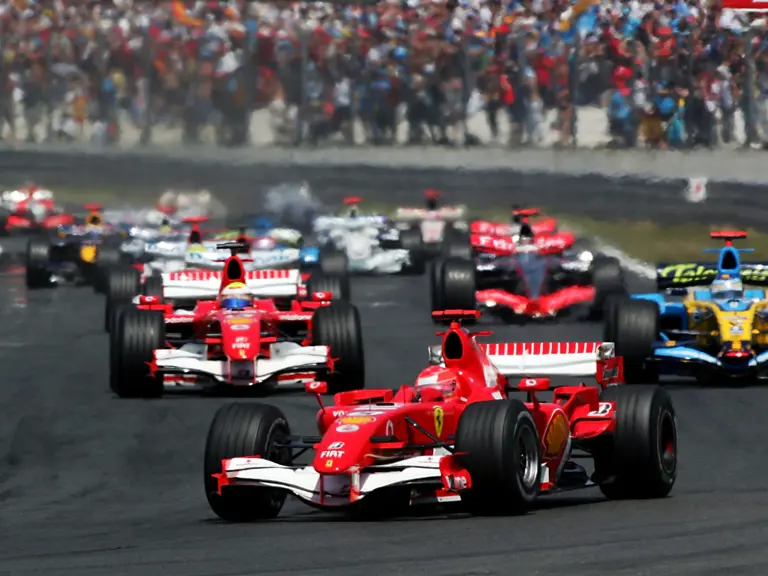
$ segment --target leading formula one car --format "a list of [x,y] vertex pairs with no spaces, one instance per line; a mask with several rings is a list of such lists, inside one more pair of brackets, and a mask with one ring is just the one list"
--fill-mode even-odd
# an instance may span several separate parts
[[467,207],[463,205],[454,206],[438,204],[440,195],[438,191],[431,189],[425,192],[426,207],[422,208],[410,207],[398,207],[393,216],[393,220],[401,230],[419,229],[427,256],[435,256],[441,253],[445,239],[452,241],[455,235],[463,235],[467,230],[466,216],[467,212]]
[[717,262],[661,264],[657,267],[657,285],[659,290],[668,293],[634,294],[631,299],[616,300],[605,318],[605,333],[615,339],[617,348],[625,356],[627,382],[656,381],[660,375],[692,376],[703,383],[730,381],[745,383],[754,382],[768,366],[768,301],[764,288],[745,289],[744,284],[768,287],[768,262],[741,262],[740,253],[753,250],[733,248],[733,240],[746,238],[746,232],[712,232],[711,238],[725,240],[723,248],[704,250],[718,253]]
[[571,233],[535,234],[528,223],[524,221],[516,238],[472,234],[470,241],[473,251],[473,259],[449,258],[435,263],[431,276],[432,309],[457,308],[467,309],[479,306],[506,320],[554,317],[578,307],[586,307],[591,318],[601,318],[606,303],[610,297],[626,294],[623,275],[619,262],[613,258],[601,257],[593,259],[592,254],[573,250],[574,238]]
[[[459,325],[458,317],[477,317],[476,311],[443,311],[436,314],[453,319],[440,345],[429,348],[432,365],[420,373],[413,386],[336,394],[333,406],[323,406],[317,415],[318,437],[293,436],[286,416],[275,406],[256,404],[229,404],[218,410],[209,430],[205,454],[204,481],[210,507],[219,517],[233,522],[277,517],[288,493],[314,507],[326,509],[355,509],[373,514],[401,512],[410,505],[458,501],[475,514],[512,514],[526,512],[540,495],[597,485],[610,498],[659,498],[667,496],[676,481],[677,433],[674,408],[667,392],[659,387],[629,387],[621,384],[621,360],[613,355],[613,344],[599,342],[477,343],[476,336]],[[596,376],[600,387],[583,385],[555,387],[553,402],[543,401],[537,394],[550,389],[550,379],[541,375]],[[295,465],[294,457],[308,448],[316,450],[311,466]],[[591,475],[576,459],[591,456],[595,466]],[[307,391],[323,391],[322,381],[306,384]],[[513,397],[511,392],[525,393],[526,402]]]
[[120,231],[104,223],[100,210],[101,206],[94,204],[89,204],[84,207],[91,212],[85,217],[85,224],[59,227],[56,235],[50,238],[32,238],[28,243],[26,255],[26,286],[31,289],[45,288],[65,282],[87,283],[99,288],[103,284],[106,270],[111,266],[118,264],[121,259],[119,246],[124,237]]
[[422,275],[426,269],[426,256],[420,230],[414,229],[401,231],[390,223],[386,216],[371,214],[361,214],[358,207],[362,199],[355,197],[343,200],[347,207],[346,212],[336,216],[321,216],[315,219],[313,228],[319,242],[325,248],[320,251],[319,258],[324,260],[322,268],[325,273],[340,272],[343,267],[353,274],[405,274]]
[[332,391],[339,392],[358,389],[364,386],[364,363],[359,313],[349,302],[333,302],[331,294],[323,292],[308,293],[303,289],[298,271],[286,270],[246,271],[237,253],[243,246],[239,243],[225,243],[219,248],[233,251],[222,272],[190,271],[167,274],[162,296],[137,296],[134,307],[125,307],[117,317],[115,329],[111,332],[110,383],[112,390],[122,397],[157,397],[169,386],[196,389],[226,386],[259,387],[293,384],[325,378]]

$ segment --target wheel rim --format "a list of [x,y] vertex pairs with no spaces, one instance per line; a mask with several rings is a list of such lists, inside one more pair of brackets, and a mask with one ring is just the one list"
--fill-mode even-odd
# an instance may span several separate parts
[[663,471],[668,475],[672,475],[676,472],[677,452],[677,447],[676,426],[671,412],[664,410],[660,416],[658,425],[657,438],[657,452],[659,456],[659,462]]
[[523,486],[527,488],[533,488],[537,481],[539,470],[538,440],[533,431],[529,427],[525,426],[520,429],[520,431],[517,442],[518,446],[518,477]]

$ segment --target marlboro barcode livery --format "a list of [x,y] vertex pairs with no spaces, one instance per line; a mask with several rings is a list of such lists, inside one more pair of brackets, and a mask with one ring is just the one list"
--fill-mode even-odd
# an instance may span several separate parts
[[333,301],[331,292],[309,291],[302,284],[299,270],[274,270],[246,271],[238,254],[243,248],[242,242],[219,244],[219,249],[232,251],[221,271],[193,270],[163,274],[160,294],[138,296],[133,303],[116,310],[115,325],[111,335],[111,388],[121,397],[161,395],[166,387],[198,388],[225,385],[246,387],[305,383],[321,380],[335,392],[359,389],[364,385],[364,368],[359,316],[355,307],[344,301]]
[[[476,311],[453,310],[434,313],[450,323],[440,346],[430,347],[430,365],[418,375],[413,385],[392,389],[351,391],[335,395],[333,406],[322,407],[317,416],[318,437],[293,437],[287,420],[277,407],[259,404],[230,404],[219,410],[210,428],[205,455],[205,488],[212,511],[226,520],[237,521],[277,517],[288,493],[315,507],[330,509],[354,508],[373,513],[424,503],[461,502],[473,513],[522,513],[533,505],[540,494],[596,485],[610,498],[662,498],[670,492],[676,479],[677,434],[674,411],[669,395],[659,387],[628,388],[622,384],[621,358],[615,358],[613,344],[600,342],[480,344],[460,323],[460,319],[477,319]],[[537,396],[550,388],[549,374],[596,377],[598,387],[583,384],[557,387],[550,403]],[[316,452],[311,466],[292,465],[293,453],[313,448]],[[595,460],[592,475],[574,459],[587,456]],[[324,386],[311,384],[306,390],[320,393]],[[525,402],[510,396],[514,392],[523,392]],[[233,439],[252,438],[247,446]]]
[[552,318],[579,310],[586,311],[586,318],[601,318],[607,301],[626,292],[622,270],[616,259],[593,255],[591,251],[579,246],[572,232],[556,232],[554,224],[536,227],[528,218],[539,214],[537,209],[517,210],[513,214],[513,230],[503,230],[486,222],[474,222],[468,242],[447,248],[447,259],[438,260],[432,268],[431,281],[432,309],[453,308],[480,308],[503,320],[512,322],[530,318]]

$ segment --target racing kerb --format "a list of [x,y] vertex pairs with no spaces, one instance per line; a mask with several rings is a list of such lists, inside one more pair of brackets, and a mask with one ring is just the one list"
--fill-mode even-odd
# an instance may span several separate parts
[[[522,170],[517,152],[496,158],[498,151],[447,151],[438,163],[432,150],[413,149],[406,165],[395,165],[408,150],[368,150],[332,151],[244,150],[168,151],[74,150],[31,148],[0,149],[0,184],[11,187],[29,179],[55,189],[59,187],[130,191],[137,201],[155,198],[164,188],[208,189],[232,211],[256,212],[265,189],[287,181],[308,181],[316,198],[332,205],[351,193],[373,201],[410,204],[420,202],[423,189],[436,188],[443,192],[446,201],[461,201],[473,207],[508,206],[514,203],[541,206],[561,214],[588,215],[593,218],[656,222],[660,224],[695,222],[706,224],[730,224],[759,229],[768,219],[768,195],[756,176],[749,182],[709,181],[707,201],[694,204],[684,200],[688,176],[708,175],[700,165],[707,159],[685,164],[687,170],[700,170],[680,178],[659,177],[676,158],[696,158],[682,155],[647,157],[648,174],[574,174],[573,159],[582,156],[585,170],[590,166],[590,158],[601,166],[611,159],[608,152],[585,155],[579,152],[560,157],[570,160],[560,167],[570,173],[561,173],[556,162],[538,172]],[[540,164],[528,162],[528,166],[539,170]],[[762,157],[753,157],[754,162],[763,163]],[[538,158],[526,152],[525,158]],[[552,152],[541,153],[550,158]]]

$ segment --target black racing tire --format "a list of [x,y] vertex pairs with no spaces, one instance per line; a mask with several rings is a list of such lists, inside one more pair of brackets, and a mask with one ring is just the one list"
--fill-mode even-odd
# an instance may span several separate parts
[[453,230],[445,236],[442,249],[442,257],[447,259],[452,258],[471,259],[473,256],[473,252],[468,234],[457,230]]
[[421,232],[418,228],[410,228],[401,232],[400,237],[400,242],[401,248],[407,250],[409,254],[409,265],[403,268],[403,273],[410,275],[423,275],[426,271],[427,255]]
[[131,304],[133,299],[140,293],[140,274],[135,268],[128,266],[116,266],[110,268],[105,271],[106,282],[105,319],[105,331],[110,332],[116,324],[117,317],[125,306]]
[[432,311],[440,311],[444,309],[442,302],[442,273],[444,260],[440,258],[436,258],[430,265],[430,287],[431,307]]
[[331,276],[344,276],[348,275],[348,258],[344,252],[330,248],[325,248],[320,251],[318,259],[318,265],[319,269],[324,275]]
[[477,515],[512,515],[526,513],[538,496],[540,489],[541,455],[541,444],[535,422],[530,412],[520,400],[514,399],[503,401],[487,401],[470,404],[461,415],[458,425],[455,444],[459,462],[469,473],[472,484],[470,489],[461,495],[470,512]]
[[438,300],[444,310],[476,310],[476,275],[474,261],[458,258],[449,258],[443,262],[442,267]]
[[217,475],[222,473],[222,460],[240,457],[259,456],[284,465],[289,465],[291,460],[291,450],[275,445],[286,441],[291,433],[288,421],[280,409],[272,405],[256,403],[231,403],[223,406],[217,411],[208,431],[204,459],[204,486],[207,500],[213,512],[222,519],[231,522],[245,522],[274,518],[278,516],[286,500],[287,492],[266,487],[223,487],[219,495]]
[[641,499],[666,497],[674,486],[677,474],[677,431],[674,407],[669,392],[658,386],[637,388],[618,385],[605,388],[600,395],[600,401],[616,403],[615,430],[610,439],[594,454],[596,478],[604,495],[612,499]]
[[616,347],[616,355],[623,357],[624,377],[626,384],[655,383],[658,379],[652,360],[654,353],[654,343],[658,340],[660,333],[660,325],[659,310],[657,304],[651,301],[638,299],[626,299],[618,303],[615,312],[615,323],[613,327],[613,334]]
[[163,286],[163,280],[161,274],[153,274],[145,279],[144,283],[141,286],[141,294],[145,296],[153,296],[158,298],[161,303],[164,295]]
[[594,320],[602,320],[605,316],[606,308],[609,298],[626,294],[627,293],[623,271],[618,259],[601,255],[598,255],[595,259],[592,266],[592,284],[595,289],[595,297],[593,302],[591,315]]
[[603,340],[606,342],[615,342],[615,329],[618,309],[624,301],[630,299],[628,294],[621,295],[611,295],[606,298],[603,316]]
[[307,290],[309,298],[315,292],[331,292],[333,300],[340,300],[349,301],[351,293],[351,283],[348,275],[338,276],[328,276],[319,272],[312,273],[307,283]]
[[98,293],[105,293],[107,289],[107,280],[108,270],[119,265],[122,261],[122,253],[118,247],[103,244],[97,247],[96,258],[94,263],[92,280],[94,291]]
[[365,366],[363,340],[359,312],[355,306],[345,301],[337,301],[316,310],[312,321],[313,345],[324,345],[330,347],[330,356],[337,359],[334,365],[334,372],[328,375],[327,379],[328,393],[333,394],[340,392],[363,389],[365,384]]
[[125,309],[119,316],[111,338],[110,363],[110,387],[120,398],[153,398],[163,396],[163,379],[161,375],[151,376],[148,363],[153,362],[155,350],[163,348],[165,343],[165,335],[164,316],[162,312],[133,309]]
[[39,289],[52,286],[51,275],[48,268],[50,256],[50,245],[48,241],[43,239],[33,238],[28,241],[25,262],[26,266],[25,279],[26,285],[28,289]]

